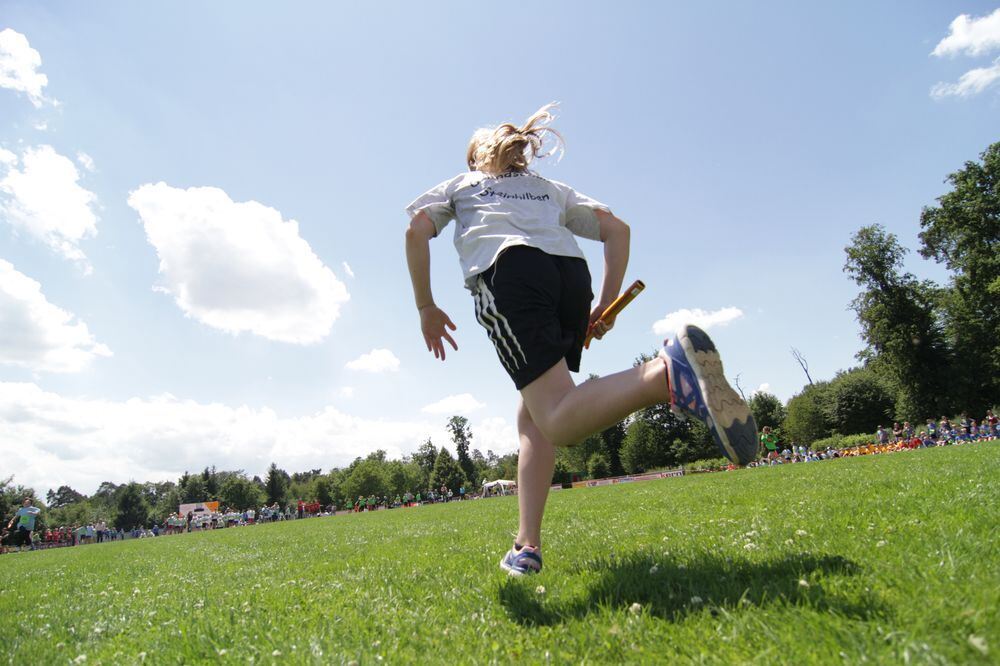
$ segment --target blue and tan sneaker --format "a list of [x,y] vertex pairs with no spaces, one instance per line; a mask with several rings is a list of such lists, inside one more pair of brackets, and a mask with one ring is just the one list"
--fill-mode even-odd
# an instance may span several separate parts
[[513,576],[518,576],[528,574],[540,573],[542,566],[542,561],[540,549],[535,547],[525,545],[520,547],[515,544],[506,554],[500,562],[500,567]]
[[671,410],[680,417],[693,416],[708,426],[721,453],[737,464],[744,465],[755,459],[758,449],[758,438],[756,424],[746,403],[726,380],[718,351],[709,336],[697,326],[688,324],[681,327],[672,339],[667,339],[659,355],[666,360],[671,398]]

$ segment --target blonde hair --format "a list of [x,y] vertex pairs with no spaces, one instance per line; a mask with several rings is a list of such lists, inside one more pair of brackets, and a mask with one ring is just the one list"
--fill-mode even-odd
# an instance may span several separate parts
[[[558,104],[552,102],[542,107],[526,120],[519,128],[508,122],[493,128],[482,128],[475,131],[470,141],[467,152],[467,163],[470,170],[477,170],[492,175],[497,175],[511,171],[526,171],[532,159],[550,156],[558,150],[564,150],[564,140],[559,132],[547,125],[556,118],[551,112]],[[555,138],[555,145],[547,152],[543,152],[543,144],[547,133]]]

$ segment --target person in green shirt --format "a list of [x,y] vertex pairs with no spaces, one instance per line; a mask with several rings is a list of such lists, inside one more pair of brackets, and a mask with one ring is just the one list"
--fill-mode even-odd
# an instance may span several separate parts
[[763,426],[760,436],[761,453],[768,458],[771,458],[777,455],[779,440],[776,434],[772,432],[771,426]]

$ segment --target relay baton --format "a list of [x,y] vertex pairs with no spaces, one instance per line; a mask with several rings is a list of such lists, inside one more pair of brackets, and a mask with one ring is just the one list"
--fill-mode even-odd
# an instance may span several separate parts
[[[637,280],[614,301],[599,317],[598,321],[606,321],[615,317],[646,287],[641,280]],[[593,332],[592,327],[587,333],[584,346],[585,349],[589,349],[589,345],[593,338]]]

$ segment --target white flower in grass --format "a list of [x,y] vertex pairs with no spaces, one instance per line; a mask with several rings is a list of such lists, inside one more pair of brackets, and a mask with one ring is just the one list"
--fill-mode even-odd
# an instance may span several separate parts
[[703,601],[701,597],[697,596],[692,596],[689,602],[693,605],[698,605],[703,603]]
[[629,609],[629,612],[633,614],[637,614],[641,612],[642,608],[641,604],[640,604],[636,602],[631,605]]
[[657,573],[659,569],[657,565],[653,564],[655,565],[652,565],[649,571],[650,575],[653,575]]
[[881,540],[877,542],[876,547],[883,547],[887,545],[889,543],[888,542],[884,540]]
[[228,653],[228,649],[222,648],[217,650],[217,654],[220,656],[224,656]]
[[546,593],[546,590],[544,586],[540,585],[538,586],[537,586],[535,590],[536,594],[542,595]]
[[806,588],[810,587],[810,585],[808,581],[804,579],[800,579],[797,584],[801,587]]
[[988,644],[984,638],[973,634],[970,634],[967,639],[969,644],[975,649],[985,656],[988,655]]
[[274,657],[278,657],[282,655],[282,651],[276,649],[272,651],[271,656]]
[[73,660],[75,664],[81,664],[86,662],[87,658],[86,654],[80,654]]
[[749,551],[757,549],[758,547],[757,545],[751,542],[744,544],[744,549]]
[[808,532],[804,530],[800,529],[795,531],[795,535],[798,536],[808,536]]

